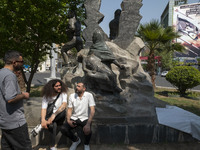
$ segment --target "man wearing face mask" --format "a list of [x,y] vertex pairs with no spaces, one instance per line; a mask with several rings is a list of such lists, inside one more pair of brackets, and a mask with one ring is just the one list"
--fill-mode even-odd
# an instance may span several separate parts
[[28,132],[27,124],[25,118],[23,104],[23,99],[28,99],[29,97],[29,93],[25,92],[21,92],[18,83],[16,75],[13,72],[21,70],[23,66],[23,60],[22,56],[19,52],[15,51],[7,51],[4,58],[5,65],[4,68],[0,69],[0,127],[2,131],[1,145],[1,149],[4,150],[32,150],[31,142],[29,137]]
[[[70,95],[68,104],[67,117],[66,124],[63,125],[61,131],[64,135],[68,136],[72,141],[72,144],[69,150],[76,150],[77,146],[79,145],[81,141],[79,137],[75,136],[71,129],[73,129],[79,126],[82,127],[85,139],[84,144],[84,150],[90,150],[89,144],[92,133],[91,130],[91,125],[93,117],[95,113],[95,102],[92,94],[88,92],[84,91],[86,90],[85,84],[81,82],[77,84],[76,88],[76,92]],[[89,107],[90,109],[90,113],[88,113]]]

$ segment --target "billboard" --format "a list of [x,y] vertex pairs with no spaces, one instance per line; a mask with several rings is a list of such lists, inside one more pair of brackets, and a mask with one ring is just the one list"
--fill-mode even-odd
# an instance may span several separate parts
[[175,6],[185,4],[187,4],[187,0],[175,0]]
[[187,50],[186,53],[178,53],[177,51],[176,56],[179,57],[200,57],[200,3],[193,3],[195,4],[190,4],[182,5],[175,7],[174,6],[173,19],[173,25],[176,30],[177,31],[178,31],[181,36],[180,38],[176,39],[176,42],[180,42],[181,43],[185,46]]

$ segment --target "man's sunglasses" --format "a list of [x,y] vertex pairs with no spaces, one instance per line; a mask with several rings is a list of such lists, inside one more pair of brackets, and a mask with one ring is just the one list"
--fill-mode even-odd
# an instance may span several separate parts
[[17,62],[24,63],[24,61],[14,61]]

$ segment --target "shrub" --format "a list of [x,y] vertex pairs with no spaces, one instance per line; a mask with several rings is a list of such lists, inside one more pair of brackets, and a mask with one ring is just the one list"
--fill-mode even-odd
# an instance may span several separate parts
[[196,68],[189,66],[177,66],[170,70],[166,76],[166,80],[170,82],[172,84],[177,87],[178,91],[180,92],[180,96],[185,96],[187,90],[196,86],[200,84],[200,70],[199,72]]

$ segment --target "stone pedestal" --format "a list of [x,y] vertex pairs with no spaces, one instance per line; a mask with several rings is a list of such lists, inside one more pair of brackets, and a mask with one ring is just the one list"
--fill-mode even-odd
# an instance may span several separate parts
[[[137,121],[135,123],[123,124],[97,124],[93,123],[93,130],[92,143],[101,144],[126,144],[147,143],[160,143],[164,142],[168,143],[173,142],[188,142],[195,141],[195,139],[193,139],[191,135],[187,134],[171,128],[157,124],[145,123],[140,123],[139,125]],[[149,120],[146,118],[134,118],[137,120],[137,119],[141,120],[145,119]]]
[[[182,132],[175,129],[161,125],[157,124],[157,116],[151,117],[147,117],[121,116],[117,116],[112,115],[112,117],[105,115],[100,115],[96,114],[93,121],[92,128],[93,134],[91,140],[91,144],[124,144],[147,143],[159,143],[164,142],[162,143],[179,142],[191,142],[196,141],[191,135]],[[40,118],[41,102],[42,98],[30,98],[27,103],[24,104],[25,110],[25,114],[29,128],[29,132],[39,123]],[[48,146],[50,142],[50,138],[51,134],[47,130],[43,130],[39,135],[35,137],[36,138],[31,137],[32,145],[37,148],[44,147]],[[58,146],[65,146],[70,147],[71,142],[68,138],[64,136],[59,132],[56,138],[56,142]],[[81,137],[82,137],[81,131],[76,133]],[[97,108],[98,106],[100,104],[97,104]]]

